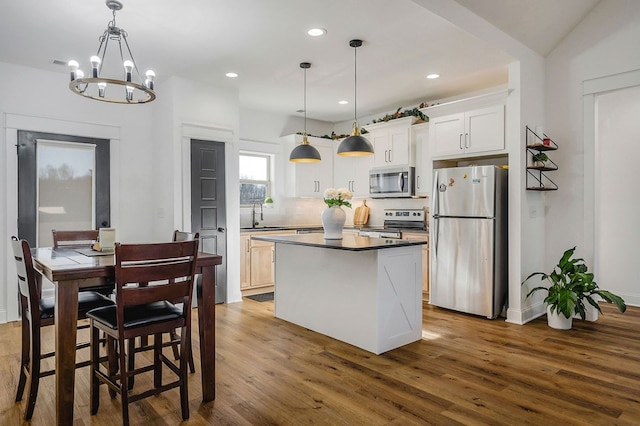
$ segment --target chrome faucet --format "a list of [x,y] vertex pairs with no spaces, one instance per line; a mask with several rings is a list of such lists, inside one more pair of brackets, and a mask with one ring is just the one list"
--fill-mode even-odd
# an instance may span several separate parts
[[264,220],[262,203],[258,201],[254,201],[252,207],[252,228],[255,228],[259,223],[256,219],[256,205],[260,205],[260,220],[262,221]]

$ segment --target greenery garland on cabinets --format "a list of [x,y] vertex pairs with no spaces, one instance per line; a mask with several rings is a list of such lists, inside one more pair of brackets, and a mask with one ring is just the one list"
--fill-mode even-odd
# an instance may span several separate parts
[[[420,106],[411,109],[407,109],[401,112],[402,107],[398,108],[395,113],[389,114],[385,114],[383,117],[373,120],[372,123],[378,123],[387,122],[396,119],[411,116],[415,116],[422,122],[428,122],[430,118],[420,111],[419,108],[425,108],[429,106],[427,103],[421,103]],[[349,134],[343,134],[339,135],[333,132],[329,135],[315,136],[316,135],[307,134],[308,136],[335,140],[343,139],[351,135]],[[365,134],[369,132],[365,129],[361,127],[361,134]],[[297,132],[297,134],[302,135],[302,132]]]

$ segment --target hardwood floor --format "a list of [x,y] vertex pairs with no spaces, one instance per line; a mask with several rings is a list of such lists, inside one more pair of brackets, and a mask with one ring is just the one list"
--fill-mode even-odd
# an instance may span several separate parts
[[[558,331],[548,328],[545,316],[523,326],[456,313],[424,305],[423,340],[377,356],[343,343],[274,318],[272,302],[257,302],[245,299],[244,303],[217,306],[216,401],[202,405],[199,373],[198,342],[194,341],[197,372],[190,377],[189,388],[191,415],[187,425],[278,425],[329,424],[333,425],[430,424],[545,425],[550,424],[631,425],[640,423],[640,308],[629,308],[626,314],[620,314],[608,305],[602,306],[605,313],[596,323],[575,321],[573,331]],[[18,322],[0,325],[0,425],[21,425],[25,403],[14,403],[20,352],[20,326]],[[101,386],[101,404],[98,416],[90,416],[88,369],[76,371],[75,425],[121,425],[120,404],[109,397],[105,387]],[[175,425],[181,422],[178,389],[130,405],[131,424]],[[32,425],[51,425],[54,413],[54,377],[42,379]],[[136,380],[135,387],[151,384],[151,374]],[[49,350],[53,343],[52,329],[42,336]],[[194,318],[194,336],[197,340],[197,322]]]

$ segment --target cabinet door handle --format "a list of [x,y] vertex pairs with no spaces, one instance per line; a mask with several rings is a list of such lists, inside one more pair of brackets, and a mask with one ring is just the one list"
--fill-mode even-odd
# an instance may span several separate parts
[[468,139],[468,133],[465,133],[465,148],[469,148]]
[[417,189],[420,189],[420,176],[416,176],[416,185]]
[[271,253],[272,257],[271,262],[274,263],[275,263],[275,248],[272,248]]
[[389,150],[389,163],[393,162],[392,161],[392,150]]
[[460,133],[459,138],[459,147],[462,151],[463,148],[462,141],[463,134],[461,133]]
[[246,251],[248,253],[250,252],[249,245],[249,239],[247,239],[246,241],[245,239]]

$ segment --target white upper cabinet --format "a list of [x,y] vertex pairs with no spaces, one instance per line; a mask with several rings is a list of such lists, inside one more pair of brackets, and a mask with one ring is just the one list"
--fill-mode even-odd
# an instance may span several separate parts
[[485,97],[479,97],[466,101],[462,101],[428,107],[422,111],[430,117],[429,124],[429,142],[431,151],[430,155],[434,159],[440,159],[478,156],[505,153],[505,111],[504,100],[506,93],[501,92]]
[[431,190],[431,182],[432,166],[430,161],[429,130],[430,123],[423,123],[412,126],[412,139],[415,144],[416,150],[415,173],[415,190],[417,196],[428,196]]
[[336,188],[346,188],[353,193],[354,197],[369,197],[369,171],[373,166],[374,160],[373,156],[337,156],[337,150],[339,143],[335,143],[334,154],[334,184]]
[[328,139],[313,137],[308,137],[308,142],[319,151],[321,156],[321,161],[316,163],[292,163],[288,161],[288,156],[292,149],[302,141],[302,135],[295,134],[284,137],[286,149],[287,176],[286,191],[288,196],[299,197],[322,197],[325,189],[333,187],[333,168],[334,148],[335,142]]
[[369,133],[363,135],[373,144],[374,151],[373,167],[388,166],[415,166],[415,146],[412,141],[411,126],[417,121],[416,117],[411,116],[393,120],[389,122],[377,123],[364,126]]

